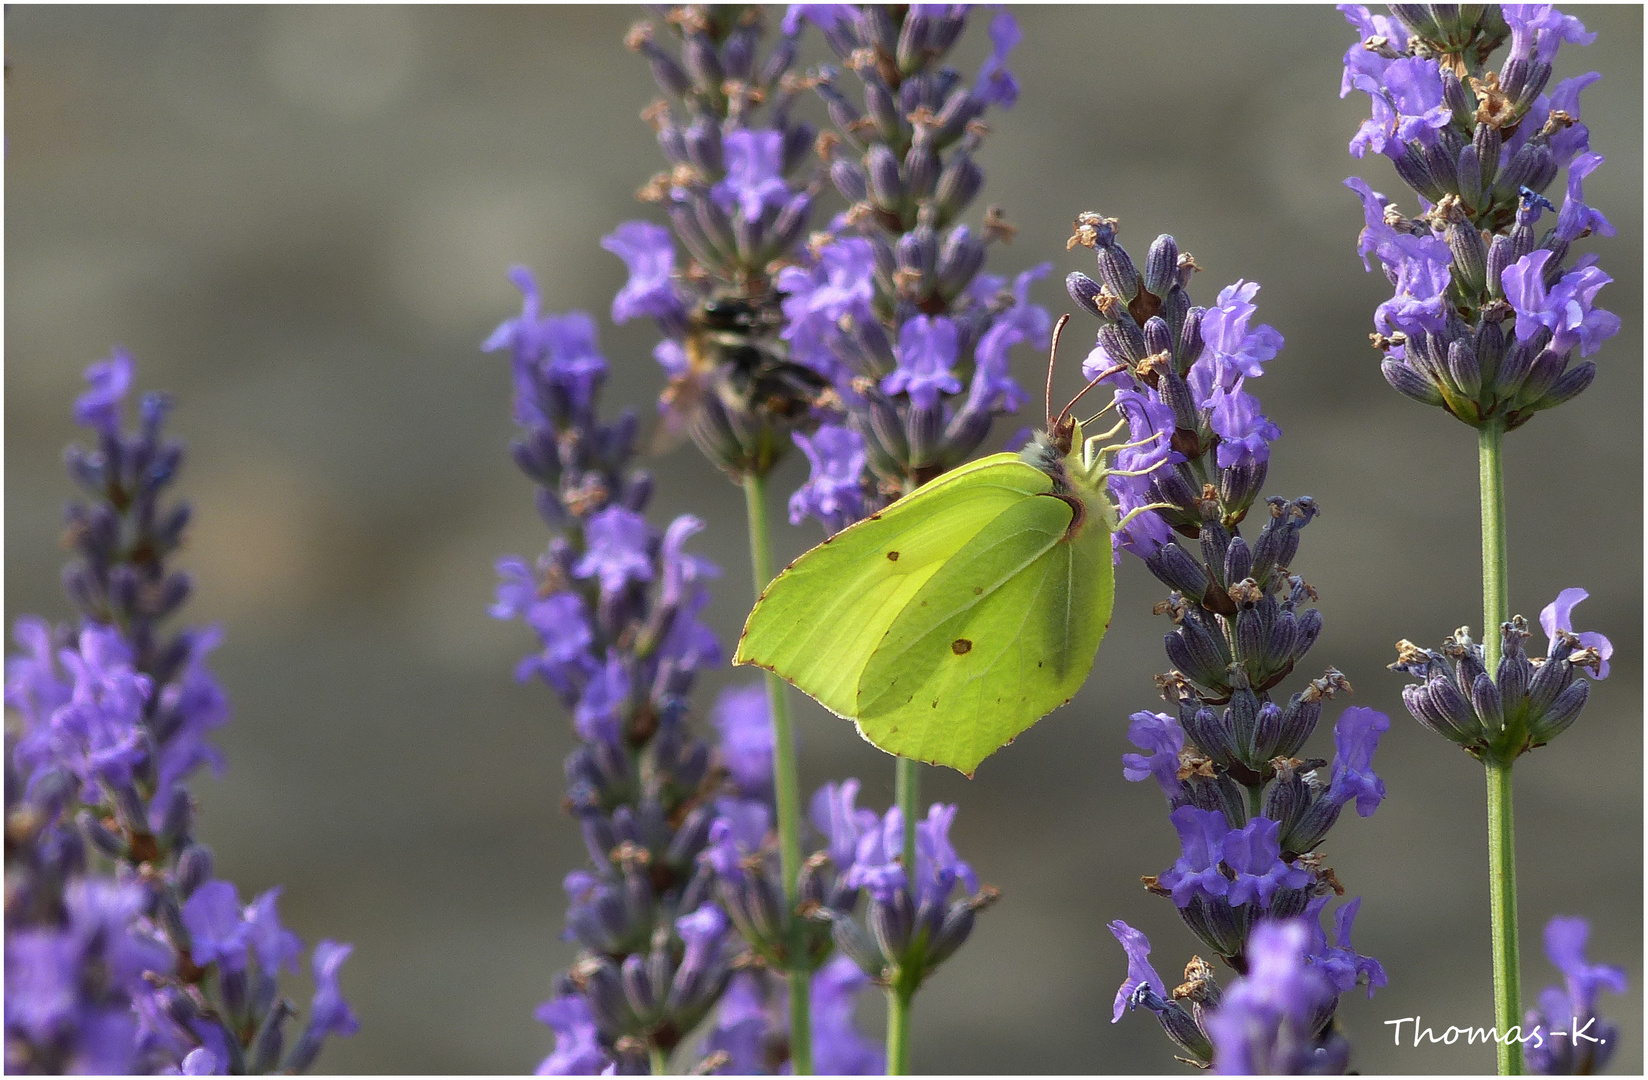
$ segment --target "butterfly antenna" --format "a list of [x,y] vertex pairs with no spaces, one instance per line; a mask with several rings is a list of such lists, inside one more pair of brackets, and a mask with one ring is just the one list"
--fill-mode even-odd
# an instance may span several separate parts
[[1053,429],[1053,418],[1051,412],[1051,390],[1053,377],[1054,365],[1062,330],[1072,317],[1067,313],[1060,317],[1052,333],[1044,399],[1045,409],[1047,416],[1047,429],[1050,433]]
[[[1070,412],[1085,394],[1105,379],[1122,371],[1127,370],[1125,365],[1117,365],[1102,372],[1086,384],[1064,408],[1059,415],[1058,423],[1062,424]],[[1052,428],[1051,422],[1048,428]]]

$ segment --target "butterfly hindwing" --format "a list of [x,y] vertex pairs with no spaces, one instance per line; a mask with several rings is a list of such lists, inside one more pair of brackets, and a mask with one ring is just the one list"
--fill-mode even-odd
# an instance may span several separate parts
[[1073,512],[1064,500],[1043,496],[1021,500],[981,529],[923,585],[888,631],[860,676],[857,722],[864,736],[882,749],[971,774],[982,760],[1074,695],[1086,677],[1110,616],[1114,585],[1109,535],[1093,521],[1077,537],[1066,536]]
[[1009,509],[1052,487],[1049,477],[1010,454],[996,454],[954,470],[870,518],[851,526],[800,557],[768,585],[746,624],[734,663],[751,663],[775,671],[840,716],[856,718],[860,677],[881,642],[918,592],[979,533]]

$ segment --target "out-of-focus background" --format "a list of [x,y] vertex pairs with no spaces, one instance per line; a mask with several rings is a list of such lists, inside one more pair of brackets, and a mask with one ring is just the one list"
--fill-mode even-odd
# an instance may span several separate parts
[[[661,164],[640,110],[656,95],[646,65],[620,46],[630,8],[11,7],[6,10],[5,615],[67,613],[57,588],[63,454],[82,368],[122,342],[139,358],[140,386],[174,390],[192,454],[181,486],[199,512],[185,562],[199,577],[190,617],[227,627],[215,664],[235,703],[224,781],[201,781],[203,834],[247,896],[284,882],[283,911],[309,944],[326,935],[357,944],[343,977],[364,1028],[327,1048],[323,1068],[354,1072],[516,1072],[531,1069],[552,1043],[530,1014],[563,963],[561,876],[585,857],[574,825],[559,809],[569,729],[546,688],[510,679],[529,633],[486,617],[499,554],[536,554],[547,538],[511,461],[507,361],[476,346],[519,302],[504,273],[512,262],[536,267],[550,308],[605,311],[624,271],[597,243],[619,220],[652,214],[631,195]],[[1192,289],[1201,304],[1238,277],[1261,281],[1260,316],[1288,339],[1256,389],[1280,429],[1266,492],[1321,501],[1296,566],[1319,591],[1326,628],[1310,660],[1346,671],[1363,703],[1394,717],[1376,761],[1390,797],[1373,819],[1343,818],[1328,851],[1348,890],[1365,898],[1356,943],[1385,963],[1390,987],[1340,1008],[1363,1072],[1489,1071],[1487,1048],[1394,1046],[1387,1020],[1418,1015],[1434,1026],[1490,1024],[1483,773],[1473,761],[1406,717],[1389,663],[1398,637],[1429,643],[1480,617],[1474,433],[1457,422],[1385,387],[1366,333],[1388,285],[1354,256],[1361,206],[1340,182],[1355,171],[1415,210],[1384,159],[1351,160],[1344,149],[1368,105],[1337,97],[1341,57],[1355,35],[1331,8],[1020,8],[1019,106],[990,116],[986,194],[1022,231],[990,264],[1006,274],[1048,259],[1058,270],[1034,294],[1056,312],[1071,308],[1058,281],[1090,260],[1063,247],[1078,210],[1115,215],[1137,259],[1157,232],[1172,231],[1205,269]],[[1578,726],[1516,769],[1525,985],[1530,995],[1553,978],[1538,931],[1557,912],[1593,920],[1592,958],[1626,965],[1633,989],[1603,1006],[1625,1022],[1615,1071],[1642,1070],[1642,997],[1642,10],[1574,8],[1599,41],[1562,50],[1557,77],[1600,69],[1583,114],[1607,163],[1586,186],[1620,234],[1584,242],[1615,280],[1602,297],[1624,321],[1589,392],[1508,439],[1512,608],[1532,618],[1564,586],[1590,589],[1578,623],[1610,635],[1618,652]],[[1164,589],[1133,560],[1120,566],[1115,620],[1086,689],[967,781],[929,771],[925,794],[961,804],[955,844],[1006,897],[918,999],[913,1058],[923,1072],[1182,1072],[1150,1017],[1109,1018],[1125,961],[1104,925],[1119,917],[1149,933],[1161,971],[1174,972],[1195,948],[1171,906],[1138,886],[1178,852],[1158,791],[1120,778],[1127,714],[1153,707],[1165,622],[1149,612]],[[711,523],[699,546],[725,567],[710,618],[730,643],[750,602],[741,497],[688,446],[657,463],[656,521],[690,510]],[[857,774],[875,806],[891,800],[891,762],[808,702],[801,712],[804,784]],[[601,330],[613,371],[605,401],[646,411],[662,385],[648,324]],[[774,530],[781,560],[820,538],[812,523]],[[701,683],[701,702],[750,676],[729,669]],[[1044,358],[1022,351],[1018,375],[1038,387]],[[792,454],[773,486],[792,491],[805,465]],[[969,73],[985,51],[979,24],[962,52]],[[1076,345],[1056,392],[1076,385]],[[1326,721],[1311,747],[1332,755]]]

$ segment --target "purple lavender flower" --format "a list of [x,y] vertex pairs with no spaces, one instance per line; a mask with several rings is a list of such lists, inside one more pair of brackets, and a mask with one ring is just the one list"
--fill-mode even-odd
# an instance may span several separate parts
[[937,409],[940,394],[959,394],[963,386],[952,370],[957,358],[958,333],[954,322],[947,318],[918,315],[906,322],[900,332],[897,351],[898,368],[882,380],[881,389],[888,394],[907,393],[915,408],[927,410]]
[[1548,922],[1543,933],[1546,956],[1563,975],[1565,985],[1547,987],[1540,992],[1538,1008],[1527,1011],[1526,1029],[1540,1031],[1545,1038],[1524,1045],[1529,1071],[1545,1075],[1587,1075],[1601,1071],[1619,1043],[1619,1029],[1613,1022],[1600,1018],[1595,1007],[1600,990],[1623,994],[1627,988],[1626,972],[1617,966],[1589,964],[1584,955],[1591,928],[1585,919],[1575,916],[1557,916]]
[[252,927],[244,919],[237,889],[231,882],[212,881],[200,886],[182,907],[182,923],[189,933],[192,959],[198,967],[216,963],[231,972],[242,970],[247,962],[247,949]]
[[1505,4],[1501,9],[1504,20],[1511,30],[1510,57],[1526,61],[1531,59],[1549,66],[1562,42],[1589,46],[1598,35],[1586,31],[1584,25],[1577,17],[1565,16],[1550,4]]
[[649,582],[653,576],[652,562],[648,554],[650,531],[643,516],[620,506],[610,506],[591,517],[586,526],[587,551],[575,566],[573,572],[579,578],[597,577],[604,594],[617,594],[632,582]]
[[845,868],[853,866],[860,845],[871,832],[880,829],[880,819],[872,810],[856,808],[855,803],[861,786],[858,780],[850,778],[838,783],[828,783],[816,791],[810,805],[810,821],[827,840],[825,850],[839,867]]
[[133,652],[115,629],[92,625],[80,632],[79,650],[63,650],[58,657],[74,686],[68,701],[53,711],[45,725],[26,732],[16,746],[17,762],[32,772],[54,762],[75,776],[82,784],[81,800],[94,805],[103,801],[103,785],[117,792],[132,788],[135,770],[150,758],[153,745],[144,725],[145,709],[152,695],[152,679],[133,671]]
[[1229,885],[1228,900],[1233,907],[1253,903],[1266,908],[1280,889],[1302,890],[1308,886],[1310,878],[1304,869],[1291,866],[1280,858],[1280,823],[1263,817],[1254,817],[1243,828],[1230,830],[1222,844],[1223,863],[1236,875]]
[[1269,444],[1281,436],[1280,430],[1260,412],[1258,399],[1242,391],[1240,378],[1231,390],[1215,389],[1210,400],[1210,427],[1220,438],[1215,460],[1221,469],[1232,468],[1242,464],[1268,461]]
[[1395,295],[1380,305],[1375,314],[1375,327],[1388,334],[1401,333],[1414,338],[1426,332],[1440,332],[1445,328],[1447,307],[1444,294],[1450,283],[1451,249],[1442,237],[1393,234],[1376,249],[1388,272],[1394,272]]
[[791,497],[789,507],[791,524],[799,524],[808,516],[816,517],[832,535],[863,515],[865,499],[862,478],[866,463],[866,453],[863,440],[853,429],[833,424],[822,424],[810,438],[798,432],[791,436],[809,460],[811,476]]
[[686,318],[685,307],[674,282],[674,246],[668,229],[646,221],[630,221],[622,224],[601,240],[602,247],[622,259],[630,272],[629,280],[613,300],[611,314],[614,323],[622,324],[638,317],[651,317],[664,326],[678,331]]
[[1226,836],[1231,832],[1229,824],[1222,812],[1200,810],[1193,806],[1182,806],[1171,813],[1170,818],[1181,839],[1182,854],[1173,866],[1157,877],[1161,887],[1170,891],[1175,904],[1181,908],[1187,907],[1195,896],[1222,898],[1229,893],[1230,883],[1219,868]]
[[[542,646],[517,667],[517,676],[540,675],[559,692],[581,742],[566,761],[568,805],[580,823],[593,865],[566,875],[568,936],[581,945],[580,959],[539,1015],[557,1031],[557,1046],[542,1068],[644,1071],[650,1051],[669,1055],[713,1009],[731,976],[726,916],[710,903],[719,849],[730,846],[729,871],[750,853],[728,844],[719,815],[742,819],[744,807],[767,813],[759,790],[744,791],[750,800],[702,798],[711,770],[711,748],[689,729],[690,695],[697,671],[723,662],[719,640],[700,618],[718,568],[689,549],[703,522],[682,514],[659,533],[644,516],[652,481],[634,466],[635,417],[599,422],[594,395],[567,409],[553,369],[531,364],[518,372],[517,396],[539,406],[515,411],[523,430],[513,449],[517,464],[537,482],[539,516],[557,532],[535,565],[514,557],[501,560],[493,616],[526,621]],[[733,698],[721,716],[727,743],[722,756],[739,786],[760,783],[763,717]],[[353,1019],[329,1001],[317,1002],[316,1036],[349,1028]],[[638,285],[629,301],[649,304]],[[588,321],[576,312],[562,323]]]
[[750,797],[763,797],[771,792],[773,773],[773,732],[765,684],[757,684],[724,690],[717,701],[712,716],[719,732],[722,758],[740,792]]
[[1360,907],[1361,897],[1348,900],[1336,910],[1334,917],[1335,935],[1333,944],[1329,943],[1320,921],[1330,900],[1330,896],[1319,896],[1310,901],[1305,916],[1311,939],[1308,949],[1310,962],[1324,972],[1340,994],[1348,993],[1359,983],[1365,983],[1370,999],[1376,989],[1386,985],[1387,978],[1381,964],[1374,958],[1360,954],[1353,947],[1350,940],[1353,924]]
[[711,193],[727,212],[739,211],[746,221],[759,221],[769,209],[776,211],[792,199],[791,190],[783,177],[784,132],[776,130],[756,130],[740,129],[728,133],[722,140],[727,177],[712,188]]
[[85,378],[90,388],[75,401],[74,418],[77,424],[94,429],[109,439],[119,435],[125,398],[129,391],[133,380],[134,363],[129,353],[117,346],[109,359],[92,364],[86,369]]
[[1261,923],[1250,936],[1248,972],[1225,989],[1218,1007],[1204,1021],[1214,1052],[1214,1071],[1226,1075],[1343,1073],[1349,1055],[1343,1036],[1322,1033],[1337,996],[1329,979],[1307,959],[1309,928],[1304,920]]
[[1562,590],[1554,601],[1542,609],[1539,621],[1547,636],[1549,650],[1554,651],[1560,634],[1571,634],[1576,638],[1581,648],[1595,649],[1598,659],[1595,671],[1595,679],[1605,679],[1609,673],[1608,662],[1614,652],[1610,640],[1600,633],[1590,632],[1575,633],[1572,629],[1572,613],[1575,607],[1590,596],[1586,590],[1577,587]]
[[814,1042],[814,1069],[820,1075],[880,1075],[886,1071],[885,1048],[861,1034],[853,1020],[858,997],[871,986],[870,978],[846,956],[837,956],[826,962],[811,979],[812,1034]]
[[1144,934],[1119,919],[1108,924],[1111,932],[1121,944],[1127,956],[1128,966],[1127,978],[1118,990],[1114,1004],[1112,1022],[1118,1022],[1141,988],[1148,987],[1153,989],[1160,995],[1165,993],[1168,987],[1149,962],[1150,943]]
[[1010,12],[1003,10],[994,15],[988,28],[993,51],[982,65],[976,80],[980,98],[986,102],[1004,108],[1011,108],[1016,103],[1019,92],[1018,82],[1007,67],[1008,54],[1022,41],[1022,34],[1014,17]]
[[1341,806],[1354,799],[1360,816],[1371,817],[1386,795],[1384,782],[1372,771],[1371,763],[1381,737],[1391,727],[1388,716],[1370,708],[1353,705],[1345,709],[1335,728],[1336,751],[1327,799]]
[[988,439],[995,416],[1017,410],[1027,397],[1009,373],[1008,352],[1017,344],[1044,347],[1052,319],[1028,298],[1029,285],[1047,271],[1040,266],[1008,280],[983,271],[988,245],[1011,236],[996,210],[987,212],[982,228],[959,220],[985,182],[976,157],[987,130],[976,122],[991,105],[1011,107],[1019,91],[1007,61],[1021,34],[1011,13],[997,13],[988,27],[991,49],[971,87],[947,62],[970,17],[966,7],[859,8],[836,5],[802,5],[792,9],[785,25],[815,24],[847,69],[821,68],[816,87],[837,130],[817,144],[837,190],[852,206],[832,224],[828,242],[812,244],[813,263],[780,272],[793,358],[832,379],[839,405],[826,420],[854,431],[864,445],[861,516],[967,460]]
[[1153,776],[1171,801],[1177,806],[1184,800],[1184,786],[1177,776],[1180,765],[1180,756],[1185,744],[1184,734],[1175,718],[1165,713],[1137,712],[1130,717],[1128,737],[1133,744],[1149,754],[1126,754],[1122,757],[1124,778],[1130,781],[1140,781]]
[[596,1027],[587,1000],[579,995],[567,995],[544,1002],[535,1011],[535,1018],[556,1032],[555,1050],[544,1059],[536,1069],[536,1075],[599,1075],[609,1066],[610,1060],[600,1046]]
[[584,312],[571,312],[564,316],[539,317],[540,298],[536,281],[529,269],[517,266],[509,274],[523,295],[522,315],[501,323],[481,347],[484,352],[510,347],[513,359],[516,389],[515,408],[517,422],[527,426],[547,424],[545,394],[534,391],[534,383],[541,381],[554,389],[569,408],[587,409],[595,391],[607,373],[607,365],[597,348],[594,321]]
[[291,1068],[302,1071],[312,1062],[325,1038],[332,1036],[349,1036],[358,1032],[359,1023],[341,992],[338,982],[339,971],[352,950],[352,946],[324,940],[316,945],[312,958],[313,977],[316,988],[310,1006],[310,1018],[288,1062]]
[[1581,357],[1596,353],[1603,341],[1617,333],[1622,325],[1619,317],[1595,306],[1596,293],[1613,280],[1595,266],[1596,256],[1586,256],[1548,288],[1545,282],[1546,268],[1554,253],[1543,249],[1531,253],[1505,269],[1503,279],[1505,297],[1517,314],[1515,328],[1518,341],[1529,341],[1543,328],[1551,332],[1550,349],[1566,353],[1578,345]]
[[301,939],[281,924],[276,909],[276,904],[282,888],[275,887],[262,894],[246,908],[245,917],[248,927],[247,936],[261,968],[272,974],[284,970],[296,972],[302,949]]

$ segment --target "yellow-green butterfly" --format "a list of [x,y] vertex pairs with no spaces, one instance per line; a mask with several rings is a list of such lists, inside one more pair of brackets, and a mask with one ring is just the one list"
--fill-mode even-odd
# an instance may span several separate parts
[[747,621],[733,662],[771,669],[840,716],[854,720],[862,737],[887,752],[973,774],[980,762],[1072,696],[1085,679],[1109,622],[1114,592],[1111,535],[1127,522],[1105,489],[1109,461],[1117,451],[1148,442],[1102,446],[1125,425],[1089,438],[1071,412],[1081,393],[1020,452],[991,455],[952,470],[803,554],[766,587]]

